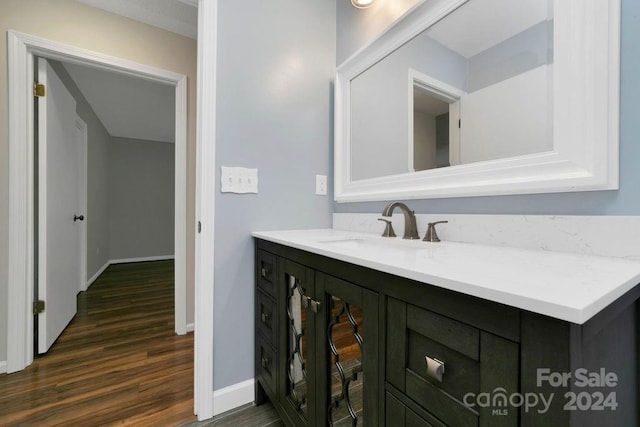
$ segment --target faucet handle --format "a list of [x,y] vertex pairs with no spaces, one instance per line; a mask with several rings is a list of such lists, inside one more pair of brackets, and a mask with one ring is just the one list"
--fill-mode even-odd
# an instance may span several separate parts
[[382,237],[396,237],[396,235],[393,229],[392,225],[392,221],[383,218],[379,218],[378,221],[382,221],[386,223],[385,229],[382,235]]
[[440,242],[440,240],[436,232],[436,230],[435,226],[438,224],[444,223],[448,223],[448,221],[436,221],[438,222],[428,223],[428,227],[425,236],[422,240],[424,241],[435,242]]

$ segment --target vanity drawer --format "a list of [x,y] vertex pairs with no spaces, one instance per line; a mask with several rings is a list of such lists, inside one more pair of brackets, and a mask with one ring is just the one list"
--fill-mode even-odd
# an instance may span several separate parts
[[268,342],[273,345],[276,343],[276,334],[278,321],[277,310],[277,305],[275,300],[262,291],[258,291],[256,296],[258,300],[257,308],[258,308],[256,324],[259,331]]
[[258,253],[257,266],[257,275],[256,273],[258,287],[266,292],[275,298],[277,298],[276,271],[276,256],[270,253],[259,249]]
[[275,396],[276,388],[276,367],[278,362],[276,358],[276,354],[274,349],[263,337],[258,336],[256,343],[257,347],[256,352],[257,361],[256,368],[256,376],[269,396],[271,397]]
[[393,426],[420,427],[446,427],[446,426],[433,417],[429,417],[430,421],[428,421],[417,414],[389,392],[386,393],[385,416],[385,425],[390,427]]
[[457,426],[500,425],[517,425],[517,409],[512,409],[507,415],[491,416],[491,408],[468,407],[463,403],[468,392],[477,397],[482,392],[490,393],[499,386],[509,393],[518,391],[518,345],[514,343],[455,320],[391,298],[388,303],[387,331],[387,381],[401,391],[420,407],[447,425]]

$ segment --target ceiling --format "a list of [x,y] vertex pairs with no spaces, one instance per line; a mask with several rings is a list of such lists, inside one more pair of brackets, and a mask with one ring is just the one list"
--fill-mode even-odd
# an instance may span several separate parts
[[[152,82],[120,74],[73,64],[63,64],[82,93],[111,136],[127,138],[167,142],[175,142],[175,87]],[[197,0],[75,0],[78,2],[182,35],[193,39],[197,38]]]
[[63,65],[111,136],[165,142],[175,142],[175,87],[134,77],[79,65],[64,63]]
[[141,22],[167,30],[193,39],[197,38],[197,0],[75,0],[78,2],[91,6]]
[[465,4],[427,31],[430,37],[463,56],[469,58],[541,22],[552,19],[553,0],[472,0]]

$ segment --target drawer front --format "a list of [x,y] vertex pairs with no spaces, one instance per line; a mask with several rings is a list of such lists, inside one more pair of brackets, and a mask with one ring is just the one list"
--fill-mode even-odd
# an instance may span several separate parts
[[473,411],[461,404],[466,393],[471,392],[477,393],[479,389],[479,360],[480,332],[476,329],[456,321],[416,307],[407,304],[407,324],[405,330],[407,337],[407,358],[405,364],[406,395],[449,425],[462,426],[474,426],[478,424],[477,414]]
[[261,250],[258,251],[257,270],[257,283],[259,288],[270,294],[273,298],[277,298],[277,289],[276,280],[277,276],[276,271],[276,260],[275,255]]
[[267,392],[272,399],[276,396],[276,365],[277,367],[276,353],[273,347],[265,341],[262,337],[258,336],[256,354],[257,359],[256,372],[256,376]]
[[474,402],[467,396],[477,396],[481,393],[490,393],[499,386],[510,392],[518,392],[518,345],[455,320],[394,299],[389,299],[387,326],[389,333],[387,343],[387,380],[420,407],[447,425],[457,426],[500,425],[517,425],[517,408],[513,408],[508,415],[492,416],[491,408],[469,407],[462,402]]
[[403,426],[410,427],[446,427],[446,426],[430,416],[430,422],[423,418],[404,404],[389,392],[386,393],[385,418],[385,425],[389,427]]
[[263,292],[258,291],[256,296],[258,300],[257,309],[258,309],[257,316],[257,327],[259,331],[269,344],[275,345],[277,343],[276,339],[278,327],[277,305],[275,300]]

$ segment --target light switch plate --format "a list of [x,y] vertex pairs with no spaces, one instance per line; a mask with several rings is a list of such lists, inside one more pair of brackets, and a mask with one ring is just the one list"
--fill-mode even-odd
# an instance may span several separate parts
[[249,168],[237,167],[229,167],[221,166],[221,192],[228,192],[240,194],[258,193],[258,170]]
[[327,195],[327,176],[323,175],[316,175],[316,195]]

